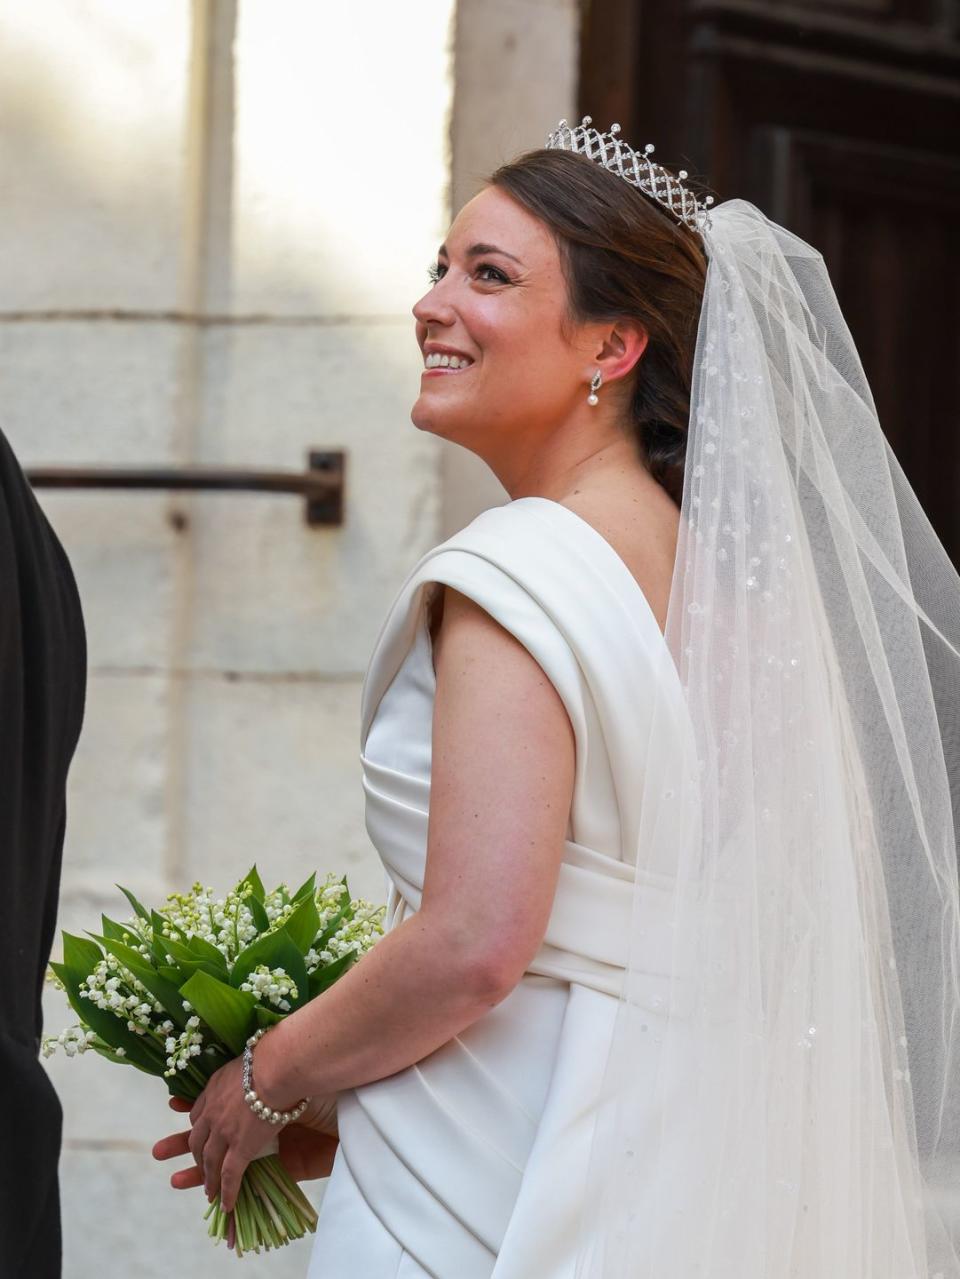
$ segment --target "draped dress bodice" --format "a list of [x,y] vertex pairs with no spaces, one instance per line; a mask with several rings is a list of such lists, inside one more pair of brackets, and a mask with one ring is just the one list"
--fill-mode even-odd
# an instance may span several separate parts
[[[558,882],[543,942],[532,964],[511,994],[452,1040],[411,1067],[339,1095],[340,1146],[323,1202],[310,1279],[558,1279],[571,1279],[578,1219],[597,1097],[625,967],[641,821],[641,781],[661,778],[665,794],[689,724],[672,659],[649,604],[625,563],[598,531],[568,508],[547,499],[527,496],[483,512],[465,528],[423,556],[402,584],[377,638],[364,682],[361,704],[361,757],[367,831],[383,863],[389,883],[386,926],[393,929],[420,905],[427,855],[435,678],[426,605],[428,584],[443,581],[472,598],[526,646],[554,684],[570,717],[577,743],[574,788]],[[662,1001],[669,941],[670,867],[645,872],[644,927],[634,931],[648,958],[640,998],[654,1012]],[[650,741],[655,694],[663,681],[676,682],[675,715],[657,715],[657,741]]]

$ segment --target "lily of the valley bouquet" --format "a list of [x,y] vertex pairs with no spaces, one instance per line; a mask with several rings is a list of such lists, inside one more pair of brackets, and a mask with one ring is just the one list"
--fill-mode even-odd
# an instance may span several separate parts
[[[171,1095],[190,1103],[198,1098],[212,1075],[227,1061],[241,1054],[250,1035],[279,1021],[328,988],[382,936],[384,908],[350,896],[346,878],[329,875],[318,888],[314,874],[292,895],[283,884],[267,893],[255,866],[225,898],[196,883],[189,894],[172,894],[160,909],[147,910],[127,889],[122,889],[135,914],[122,925],[102,916],[101,932],[85,938],[63,933],[63,962],[50,964],[54,983],[63,988],[80,1024],[43,1041],[45,1056],[61,1047],[70,1056],[91,1048],[106,1058],[163,1078]],[[233,1211],[224,1214],[218,1194],[207,1210],[210,1235],[242,1252],[281,1246],[315,1229],[317,1214],[277,1155],[266,1155],[247,1166]]]

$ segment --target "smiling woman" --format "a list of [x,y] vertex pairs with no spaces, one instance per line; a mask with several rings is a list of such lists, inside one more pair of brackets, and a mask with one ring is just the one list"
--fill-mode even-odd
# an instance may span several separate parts
[[[372,650],[361,697],[360,749],[367,829],[390,879],[385,937],[328,991],[266,1033],[257,1048],[257,1093],[273,1110],[336,1094],[339,1142],[319,1221],[310,1279],[662,1279],[662,1275],[869,1279],[960,1275],[938,1185],[960,1180],[960,913],[952,784],[960,774],[960,582],[890,452],[819,254],[744,201],[731,200],[709,214],[675,176],[585,123],[501,169],[455,218],[426,292],[412,308],[426,366],[411,417],[415,426],[470,449],[491,466],[511,497],[423,555],[400,586]],[[233,1062],[204,1115],[224,1150],[244,1106]],[[899,972],[924,975],[914,991]]]
[[[454,220],[414,315],[424,368],[413,424],[471,449],[491,465],[513,500],[484,514],[419,560],[388,613],[364,679],[361,740],[367,828],[392,883],[385,936],[334,988],[266,1034],[257,1047],[258,1094],[280,1111],[304,1097],[338,1095],[339,1144],[321,1214],[311,1268],[312,1279],[416,1279],[456,1273],[466,1279],[560,1279],[572,1264],[600,1076],[620,989],[640,816],[628,775],[649,753],[651,767],[669,770],[684,744],[683,716],[653,735],[651,689],[670,677],[662,624],[676,552],[678,512],[675,500],[646,464],[634,410],[642,364],[661,360],[671,327],[646,300],[642,317],[631,309],[648,278],[586,297],[572,271],[594,269],[589,257],[571,258],[551,220],[526,207],[538,189],[546,202],[569,181],[610,182],[574,157],[541,151],[502,171]],[[689,245],[628,190],[626,207],[641,205],[636,236],[659,266],[669,305],[696,308],[696,288],[668,282],[696,272]],[[211,1082],[214,1140],[232,1150],[234,1090],[227,1068]],[[595,235],[624,207],[594,196]],[[684,368],[675,394],[682,401],[690,376]],[[527,184],[523,200],[507,189],[512,180]]]
[[[646,362],[662,382],[674,333],[690,329],[697,302],[697,259],[686,240],[635,192],[603,192],[609,178],[577,158],[540,151],[507,166],[458,213],[412,314],[425,365],[412,423],[473,450],[493,468],[511,497],[420,559],[388,612],[363,682],[361,743],[367,828],[392,883],[385,938],[329,991],[265,1035],[257,1047],[257,1092],[273,1109],[286,1110],[302,1097],[338,1095],[339,1144],[321,1214],[311,1268],[312,1279],[416,1279],[457,1273],[465,1279],[560,1279],[572,1264],[600,1077],[621,986],[640,817],[630,776],[640,759],[669,772],[685,743],[683,715],[652,733],[653,689],[672,678],[662,630],[677,544],[677,502],[648,464],[639,429],[647,404],[638,390]],[[577,273],[596,269],[588,252],[576,257],[557,229],[565,181],[592,190],[593,238],[609,240],[625,210],[638,215],[632,243],[645,245],[645,265],[589,295]],[[232,1149],[246,1110],[233,1114],[235,1081],[226,1066],[202,1115],[218,1148]],[[656,401],[664,414],[683,402],[691,372],[678,364],[677,386]],[[661,314],[643,290],[656,277],[668,310]]]
[[[647,326],[631,313],[631,286],[604,298],[580,296],[571,269],[593,270],[590,258],[570,259],[553,227],[508,191],[509,168],[459,213],[430,272],[432,287],[413,307],[424,368],[413,424],[470,448],[490,464],[512,497],[421,558],[388,614],[366,674],[361,712],[367,828],[393,883],[381,964],[357,965],[357,985],[320,1025],[325,1085],[339,1090],[339,1147],[318,1228],[312,1279],[462,1274],[470,1279],[566,1276],[573,1258],[596,1095],[618,995],[640,814],[622,770],[649,752],[666,771],[682,749],[683,717],[651,740],[652,687],[663,681],[663,620],[676,551],[677,503],[647,467],[633,406],[641,363],[658,355],[669,327],[646,302]],[[311,1038],[269,1036],[261,1047],[268,1088],[279,1098],[318,1085],[317,1066],[300,1065]],[[691,276],[676,292],[694,314],[697,257],[651,210],[648,255],[661,253],[661,273]],[[543,152],[518,160],[515,180],[546,193],[577,177],[580,161]],[[570,588],[571,578],[589,583],[590,610]],[[604,391],[597,406],[588,397],[599,372]],[[333,1032],[337,1017],[356,1026],[348,1036]],[[362,1035],[367,1023],[387,1030],[374,1041]],[[681,401],[690,378],[686,369],[675,392]],[[630,751],[617,737],[630,722]]]
[[[554,490],[559,498],[582,480],[589,452],[602,453],[602,468],[651,475],[680,503],[693,352],[706,267],[698,237],[624,184],[597,182],[595,173],[563,152],[535,152],[497,170],[486,188],[460,210],[429,274],[434,286],[414,307],[418,339],[429,370],[431,354],[466,356],[480,374],[433,404],[425,372],[423,391],[410,414],[415,425],[470,448],[488,463],[511,495]],[[597,381],[606,388],[592,417],[584,416],[585,392]]]

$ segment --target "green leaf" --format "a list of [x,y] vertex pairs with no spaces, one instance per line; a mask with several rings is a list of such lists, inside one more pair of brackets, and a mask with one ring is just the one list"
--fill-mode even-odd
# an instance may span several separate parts
[[309,998],[309,982],[303,956],[283,927],[275,932],[262,935],[241,953],[230,972],[230,985],[238,988],[257,966],[266,965],[269,969],[282,968],[293,979],[298,991],[297,999],[290,999],[291,1011],[301,1006]]
[[230,984],[237,987],[257,966],[264,965],[271,970],[280,967],[296,980],[299,974],[306,971],[303,957],[284,927],[260,936],[242,951],[234,963],[230,973]]
[[245,885],[250,885],[254,894],[262,903],[266,895],[265,888],[254,863],[249,872],[239,881],[235,891],[239,894]]
[[145,1073],[156,1077],[162,1074],[162,1070],[146,1066],[128,1054],[121,1057],[116,1056],[114,1052],[108,1045],[92,1043],[88,1046],[109,1061],[119,1065],[129,1064]]
[[255,895],[251,894],[245,900],[245,904],[252,914],[254,924],[258,933],[266,932],[270,926],[270,921],[263,904]]
[[191,975],[197,971],[205,971],[211,976],[219,980],[225,980],[227,975],[225,965],[217,964],[206,958],[201,956],[188,945],[170,938],[165,938],[164,942],[168,952],[174,959],[185,975]]
[[202,1090],[196,1082],[187,1077],[181,1072],[177,1071],[174,1075],[163,1078],[170,1095],[194,1102],[200,1094]]
[[130,935],[130,928],[121,926],[103,914],[101,915],[102,933],[105,936],[115,938],[116,940],[123,941],[124,937]]
[[228,970],[227,961],[221,951],[203,938],[195,935],[189,939],[187,945],[199,959],[207,961],[216,971],[226,981]]
[[151,915],[132,893],[121,885],[117,884],[116,886],[125,896],[137,915],[147,923],[151,923]]
[[188,1000],[199,1016],[216,1036],[236,1055],[241,1054],[254,1025],[254,1012],[256,1001],[251,993],[236,989],[202,970],[197,970],[180,989],[181,996]]
[[332,962],[314,971],[309,978],[309,995],[311,999],[320,994],[331,986],[352,965],[356,957],[356,952],[351,950]]
[[100,947],[92,941],[63,932],[63,963],[69,969],[75,970],[81,979],[93,973],[97,965],[104,957]]
[[306,896],[315,897],[316,887],[316,873],[314,872],[300,887],[293,895],[293,900],[298,901]]
[[282,931],[286,931],[294,942],[301,954],[305,954],[310,948],[320,929],[320,920],[315,900],[312,894],[301,899],[293,912],[284,922]]
[[276,1024],[284,1019],[288,1015],[266,1007],[259,1003],[256,1008],[256,1018],[258,1027],[267,1027]]
[[182,1006],[182,997],[177,986],[163,976],[141,956],[139,952],[121,942],[104,937],[99,939],[107,950],[136,977],[163,1007],[170,1019],[182,1030],[186,1025],[187,1015]]

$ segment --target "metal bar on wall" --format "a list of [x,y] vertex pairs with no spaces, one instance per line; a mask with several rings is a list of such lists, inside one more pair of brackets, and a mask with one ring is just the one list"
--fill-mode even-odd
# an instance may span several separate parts
[[345,452],[341,450],[325,451],[314,450],[309,453],[307,469],[302,472],[196,466],[177,468],[32,467],[25,472],[33,487],[58,489],[163,490],[221,492],[254,492],[298,495],[306,501],[306,523],[311,526],[340,526],[343,522],[343,495]]

